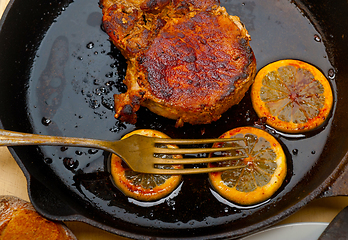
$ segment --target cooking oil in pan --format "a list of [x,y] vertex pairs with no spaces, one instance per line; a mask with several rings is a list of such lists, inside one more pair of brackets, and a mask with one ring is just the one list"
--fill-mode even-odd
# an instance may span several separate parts
[[[251,105],[249,91],[240,104],[233,107],[216,122],[202,126],[185,126],[181,128],[174,128],[175,121],[158,116],[143,108],[138,112],[138,122],[134,125],[123,123],[113,118],[113,94],[124,92],[126,88],[122,82],[127,66],[120,52],[111,44],[101,26],[101,12],[96,1],[77,0],[72,3],[55,19],[43,40],[39,49],[32,69],[30,85],[28,90],[29,110],[32,120],[32,126],[35,133],[76,137],[116,140],[136,128],[149,128],[161,131],[173,138],[215,138],[233,128],[243,126],[254,126],[261,127],[268,131],[281,142],[286,153],[289,167],[287,177],[282,187],[271,199],[254,206],[239,206],[225,200],[211,189],[207,175],[184,176],[182,184],[173,194],[157,202],[148,203],[136,201],[125,196],[112,183],[107,165],[110,155],[102,151],[80,148],[40,147],[45,161],[71,192],[77,195],[82,204],[88,203],[93,218],[106,224],[123,226],[123,229],[132,231],[132,227],[137,226],[142,231],[156,231],[147,228],[160,229],[164,232],[180,230],[190,234],[190,229],[196,229],[196,234],[209,232],[210,227],[225,228],[237,228],[264,220],[270,208],[283,209],[287,207],[287,200],[294,198],[291,191],[313,171],[325,145],[331,126],[330,120],[322,128],[307,134],[284,134],[268,127],[257,117]],[[220,4],[226,7],[229,14],[239,16],[246,26],[252,39],[251,46],[256,56],[258,69],[269,63],[280,59],[291,58],[306,61],[320,68],[331,81],[334,89],[335,71],[330,62],[323,39],[317,30],[321,26],[314,26],[295,4],[287,0],[239,1],[224,1]]]

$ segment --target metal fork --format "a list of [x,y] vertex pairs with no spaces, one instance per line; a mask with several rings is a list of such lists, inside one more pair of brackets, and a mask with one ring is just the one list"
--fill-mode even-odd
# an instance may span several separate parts
[[101,140],[82,138],[52,136],[15,132],[0,129],[0,146],[40,145],[61,146],[71,146],[84,147],[104,150],[117,155],[124,160],[133,171],[151,174],[194,174],[223,171],[229,169],[242,168],[245,166],[234,166],[209,168],[203,167],[177,169],[157,168],[156,165],[180,165],[195,164],[224,161],[239,159],[246,157],[244,156],[235,155],[200,158],[202,157],[192,158],[168,158],[163,155],[176,155],[195,154],[219,152],[223,152],[235,150],[242,147],[203,148],[163,148],[163,146],[172,144],[179,145],[186,145],[207,144],[238,141],[244,140],[244,138],[214,139],[181,139],[159,138],[150,137],[139,135],[133,135],[123,140],[115,141]]

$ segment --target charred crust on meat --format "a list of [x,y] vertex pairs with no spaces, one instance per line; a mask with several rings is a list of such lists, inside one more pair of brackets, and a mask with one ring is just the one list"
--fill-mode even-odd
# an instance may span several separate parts
[[162,28],[165,26],[166,22],[164,19],[160,18],[159,17],[156,21],[156,30],[157,32]]
[[138,95],[133,95],[131,101],[132,101],[132,105],[133,107],[137,105],[141,105],[140,104],[141,97],[137,96]]
[[165,117],[177,120],[176,126],[182,126],[184,122],[195,124],[206,124],[216,120],[233,105],[239,103],[252,83],[256,70],[256,61],[249,43],[250,37],[238,17],[228,15],[225,8],[219,6],[219,1],[215,0],[145,0],[141,1],[119,0],[100,0],[104,14],[103,21],[105,28],[111,39],[127,60],[128,67],[124,82],[127,86],[127,92],[115,98],[116,117],[123,121],[132,122],[136,121],[136,112],[140,106],[146,107],[155,113]]
[[247,39],[244,38],[240,38],[239,43],[242,47],[246,47],[248,44],[248,43]]
[[176,7],[176,10],[177,14],[184,14],[188,12],[189,10],[189,4],[186,2],[185,1],[181,1],[180,4],[179,3]]
[[126,105],[122,108],[121,115],[126,115],[128,116],[133,114],[134,113],[133,111],[133,107],[130,105],[128,104]]
[[103,0],[99,0],[98,4],[100,9],[102,9],[102,11],[105,7],[103,3]]
[[140,7],[143,11],[148,12],[157,12],[161,10],[172,1],[170,0],[145,0],[141,5]]
[[143,56],[141,56],[137,58],[137,60],[139,64],[143,64],[145,61],[145,57]]
[[119,120],[123,122],[127,122],[131,124],[135,124],[137,120],[137,116],[133,110],[133,107],[130,105],[125,105],[122,109],[119,116],[118,115]]

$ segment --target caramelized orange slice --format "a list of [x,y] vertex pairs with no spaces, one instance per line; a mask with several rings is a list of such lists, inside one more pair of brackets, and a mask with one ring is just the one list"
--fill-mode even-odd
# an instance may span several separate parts
[[252,87],[251,96],[253,106],[258,116],[267,118],[266,123],[278,130],[291,133],[296,133],[308,131],[316,128],[323,124],[328,117],[333,104],[333,96],[330,84],[324,75],[315,67],[307,63],[297,60],[282,60],[270,64],[261,69],[257,74],[255,81]]
[[246,158],[242,158],[238,160],[234,160],[215,163],[210,163],[207,167],[228,166],[244,166],[244,167],[226,171],[209,173],[209,178],[212,185],[217,192],[225,198],[235,203],[242,205],[252,205],[266,200],[272,196],[281,186],[286,176],[287,169],[286,158],[283,149],[277,140],[271,135],[265,131],[252,127],[241,127],[225,132],[220,138],[244,137],[246,140],[228,143],[217,143],[212,147],[235,146],[239,146],[244,148],[230,152],[222,152],[223,155],[235,155],[246,156]]
[[[164,197],[172,192],[178,186],[181,181],[181,175],[162,175],[148,174],[135,172],[128,167],[126,163],[122,161],[122,159],[115,155],[112,155],[111,160],[111,173],[115,184],[125,195],[140,201],[154,201]],[[144,129],[142,130],[136,130],[124,136],[122,139],[126,138],[134,134],[163,138],[170,138],[165,134],[155,130]],[[158,168],[183,168],[183,165],[159,165]],[[169,158],[171,157],[180,158],[183,156],[177,155],[172,156],[166,155],[160,156],[164,158],[166,157]],[[174,145],[167,145],[163,147],[174,148],[178,147]]]

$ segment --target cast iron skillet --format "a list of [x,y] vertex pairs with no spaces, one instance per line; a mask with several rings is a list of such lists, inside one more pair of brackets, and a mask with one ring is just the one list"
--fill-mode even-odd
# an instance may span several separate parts
[[255,53],[259,68],[277,59],[292,58],[308,61],[321,69],[331,82],[336,102],[330,118],[321,128],[306,134],[283,134],[263,125],[258,119],[250,104],[249,92],[238,106],[232,107],[218,122],[204,126],[185,126],[176,130],[174,121],[162,118],[144,109],[139,110],[137,125],[124,124],[114,119],[112,95],[126,90],[122,83],[126,67],[126,63],[118,50],[114,48],[101,28],[101,14],[97,0],[55,1],[11,0],[0,22],[0,111],[1,128],[10,130],[54,135],[110,139],[117,139],[136,128],[148,128],[160,130],[175,138],[196,138],[217,137],[227,130],[240,126],[251,126],[264,127],[282,143],[287,156],[289,169],[283,186],[271,199],[254,206],[238,206],[220,197],[210,186],[206,175],[185,176],[183,182],[174,193],[162,200],[149,203],[137,202],[124,196],[112,183],[108,169],[108,154],[93,149],[48,147],[23,147],[9,148],[27,178],[30,199],[37,210],[47,218],[66,221],[82,221],[119,235],[134,238],[197,238],[201,239],[236,238],[258,231],[285,218],[316,198],[348,194],[345,175],[347,171],[348,125],[345,121],[348,117],[347,81],[348,77],[348,3],[344,1],[329,0],[297,1],[280,0],[246,1],[221,1],[229,13],[241,17],[253,39],[251,45]]

